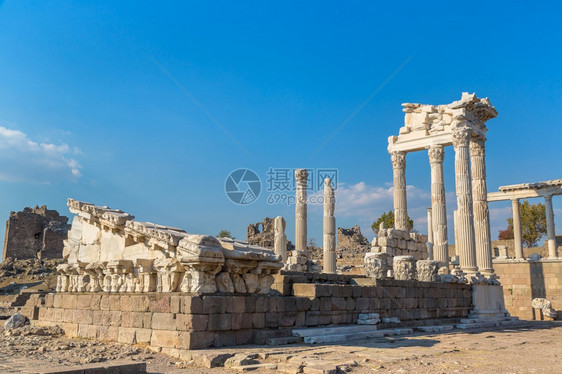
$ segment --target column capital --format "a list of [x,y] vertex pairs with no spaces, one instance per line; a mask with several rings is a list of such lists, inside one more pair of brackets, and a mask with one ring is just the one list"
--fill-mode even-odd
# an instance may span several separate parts
[[512,203],[518,203],[520,202],[520,198],[513,198],[511,199]]
[[442,163],[444,159],[444,147],[441,145],[437,145],[433,146],[430,146],[428,150],[428,154],[430,162],[431,163]]
[[554,195],[549,194],[547,195],[542,196],[544,197],[545,201],[550,201],[551,203],[553,196]]
[[296,169],[295,172],[295,176],[298,185],[307,185],[308,173],[307,169]]
[[454,148],[465,146],[468,146],[472,135],[470,129],[469,129],[465,127],[460,127],[462,128],[458,128],[453,131],[452,136],[453,144]]
[[484,140],[480,139],[473,139],[471,140],[470,141],[470,155],[473,156],[484,156],[485,154],[485,144]]
[[391,153],[391,159],[393,166],[394,169],[398,168],[402,169],[405,168],[406,160],[406,153],[401,151],[396,151]]

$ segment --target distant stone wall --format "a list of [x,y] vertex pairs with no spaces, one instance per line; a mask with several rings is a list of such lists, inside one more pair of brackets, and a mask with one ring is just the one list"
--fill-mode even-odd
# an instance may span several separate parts
[[26,207],[23,211],[17,212],[10,212],[10,216],[6,223],[6,228],[4,245],[3,260],[7,258],[28,259],[32,259],[37,258],[41,259],[62,258],[62,253],[64,245],[63,241],[67,238],[67,234],[70,227],[68,223],[68,217],[62,216],[55,210],[50,210],[45,206],[40,207],[36,206],[33,208]]
[[370,244],[367,238],[362,234],[359,226],[356,225],[349,229],[338,227],[337,230],[337,246],[336,250],[344,257],[352,257],[358,255],[362,255],[370,250]]
[[500,278],[504,292],[505,305],[510,314],[524,319],[533,319],[533,312],[531,304],[533,298],[545,298],[551,301],[553,308],[557,310],[560,318],[562,318],[562,279],[562,261],[545,260],[537,261],[529,261],[499,260],[494,262],[494,268],[496,273]]
[[[248,225],[247,230],[247,235],[246,240],[249,244],[253,245],[257,245],[266,248],[270,249],[274,248],[274,239],[275,235],[274,224],[274,219],[272,218],[265,217],[263,221]],[[289,241],[287,243],[287,250],[290,251],[294,249],[294,245]]]

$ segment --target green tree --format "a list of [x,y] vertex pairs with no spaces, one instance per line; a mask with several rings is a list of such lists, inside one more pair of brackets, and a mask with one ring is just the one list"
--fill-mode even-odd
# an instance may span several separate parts
[[[527,247],[533,247],[537,245],[540,240],[546,233],[546,212],[545,207],[542,203],[535,204],[531,204],[526,199],[520,206],[520,213],[521,231],[522,243]],[[512,217],[507,219],[508,226],[506,230],[500,231],[500,238],[503,232],[513,232],[513,221]]]
[[[391,210],[387,213],[383,213],[371,226],[372,229],[377,235],[380,224],[380,223],[384,222],[384,227],[389,228],[394,227],[394,212],[395,211]],[[410,230],[413,229],[413,221],[408,215],[408,227]]]
[[226,230],[221,230],[217,236],[217,237],[222,238],[229,238],[234,239],[230,231]]

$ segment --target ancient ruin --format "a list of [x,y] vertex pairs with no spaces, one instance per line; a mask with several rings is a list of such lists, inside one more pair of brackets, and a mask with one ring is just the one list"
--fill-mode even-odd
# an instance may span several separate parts
[[68,204],[70,211],[76,215],[64,247],[64,257],[68,263],[58,266],[59,275],[57,285],[57,292],[118,292],[135,293],[158,292],[176,292],[205,293],[224,292],[245,294],[269,292],[273,279],[272,275],[278,272],[283,267],[279,256],[264,248],[226,238],[216,238],[211,236],[190,234],[181,229],[144,222],[134,221],[134,217],[122,211],[69,199]]
[[335,205],[335,199],[334,190],[331,184],[331,179],[327,178],[324,181],[324,207],[323,230],[324,230],[323,237],[323,247],[324,265],[323,269],[325,273],[336,274],[336,232],[335,234],[336,223],[334,215]]
[[356,225],[348,229],[340,227],[337,228],[337,251],[342,253],[344,255],[350,255],[361,254],[369,251],[371,246],[367,238],[363,235],[359,226]]
[[392,157],[394,180],[395,230],[407,231],[407,204],[405,172],[407,152],[428,150],[431,168],[433,257],[445,267],[448,263],[446,207],[443,171],[444,147],[453,145],[455,152],[455,168],[457,199],[457,210],[455,214],[455,226],[457,234],[455,242],[460,258],[461,269],[468,274],[476,275],[479,271],[489,277],[493,274],[490,230],[486,184],[485,159],[486,121],[497,116],[497,112],[487,98],[480,99],[474,94],[463,93],[461,100],[445,105],[403,104],[405,115],[405,125],[400,130],[399,135],[389,137],[388,150]]
[[68,223],[68,217],[62,216],[55,210],[49,210],[45,205],[41,207],[36,206],[33,208],[26,207],[23,211],[17,212],[10,212],[10,216],[6,223],[6,228],[4,241],[3,260],[8,258],[19,259],[45,259],[62,258],[63,246],[63,241],[66,237],[70,226]]
[[504,186],[499,187],[499,192],[488,193],[487,198],[489,202],[511,200],[512,204],[513,229],[514,233],[515,253],[516,259],[524,259],[522,246],[521,233],[520,210],[520,199],[525,199],[542,197],[545,201],[547,228],[547,242],[549,253],[549,258],[554,259],[558,258],[554,219],[554,212],[552,204],[552,197],[556,195],[562,195],[562,179],[548,181],[532,183],[528,183]]

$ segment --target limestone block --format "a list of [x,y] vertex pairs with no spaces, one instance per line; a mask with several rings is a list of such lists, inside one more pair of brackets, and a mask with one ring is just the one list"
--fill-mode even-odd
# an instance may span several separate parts
[[216,283],[218,292],[226,292],[233,293],[235,289],[232,280],[230,276],[227,272],[220,272],[216,277]]
[[439,263],[437,261],[429,260],[418,260],[416,263],[417,280],[427,282],[437,282],[438,278]]
[[395,256],[393,259],[393,266],[394,278],[398,280],[416,280],[416,267],[415,260],[413,256]]
[[241,275],[234,273],[230,274],[234,288],[235,292],[240,293],[248,293],[244,280]]
[[380,322],[380,317],[378,313],[366,313],[364,314],[359,314],[357,320],[357,324],[364,325],[374,325]]
[[365,274],[369,277],[377,279],[385,279],[388,271],[390,267],[391,256],[386,253],[366,253],[364,260]]

